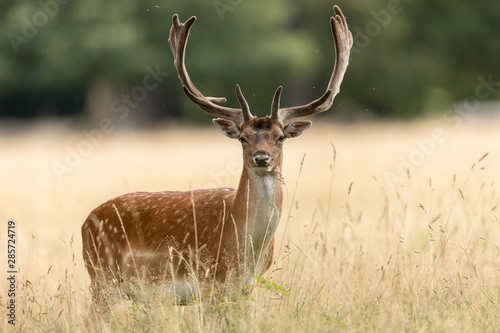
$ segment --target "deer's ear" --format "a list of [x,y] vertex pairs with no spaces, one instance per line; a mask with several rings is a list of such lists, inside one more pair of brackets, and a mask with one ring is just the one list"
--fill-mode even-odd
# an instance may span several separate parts
[[312,123],[311,121],[299,121],[297,122],[293,122],[287,125],[284,130],[284,133],[287,138],[292,138],[296,137],[300,135],[313,124]]
[[222,133],[228,137],[233,139],[237,139],[240,137],[241,131],[240,127],[235,123],[232,121],[219,118],[215,118],[217,119],[213,119],[213,123],[219,128]]

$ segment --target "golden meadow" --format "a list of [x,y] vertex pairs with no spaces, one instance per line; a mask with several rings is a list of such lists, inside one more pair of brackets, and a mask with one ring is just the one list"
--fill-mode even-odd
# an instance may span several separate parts
[[[2,316],[2,331],[66,332],[96,330],[104,332],[227,332],[429,331],[496,332],[500,326],[500,144],[495,120],[474,120],[452,123],[439,119],[405,123],[400,122],[342,125],[316,120],[312,128],[298,138],[287,140],[284,154],[285,203],[276,239],[275,264],[255,284],[250,295],[214,303],[195,302],[188,306],[175,306],[169,301],[146,304],[125,299],[101,317],[91,310],[90,280],[82,261],[80,228],[88,213],[107,199],[132,191],[184,190],[220,186],[237,186],[242,163],[239,143],[220,134],[216,128],[164,127],[149,131],[112,131],[93,143],[80,132],[52,124],[40,125],[29,131],[0,134],[0,213],[2,244],[7,243],[7,222],[12,218],[16,224],[17,285],[15,327],[7,323],[7,315]],[[7,295],[8,282],[4,277],[1,284],[1,305],[4,313],[10,299]],[[6,244],[2,249],[2,267],[7,267]]]

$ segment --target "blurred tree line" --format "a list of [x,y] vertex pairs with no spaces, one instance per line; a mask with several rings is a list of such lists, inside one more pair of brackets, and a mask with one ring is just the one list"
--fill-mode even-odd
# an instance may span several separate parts
[[3,37],[0,52],[0,117],[61,117],[69,115],[95,119],[111,113],[130,121],[155,122],[163,118],[180,117],[192,120],[205,119],[203,113],[193,106],[182,93],[167,40],[173,13],[179,13],[182,22],[194,14],[198,17],[188,43],[186,65],[195,85],[206,95],[228,97],[228,106],[237,106],[233,85],[239,83],[254,113],[260,115],[268,114],[273,93],[279,84],[284,86],[282,105],[304,104],[324,93],[334,62],[334,49],[329,23],[333,5],[338,3],[346,16],[355,40],[350,63],[341,91],[330,114],[348,118],[377,115],[403,118],[430,112],[444,111],[455,102],[478,95],[477,88],[480,83],[489,94],[484,100],[499,100],[500,6],[499,1],[409,0],[322,0],[308,1],[290,0],[260,1],[238,0],[128,0],[38,0],[3,1],[0,5],[0,33]]

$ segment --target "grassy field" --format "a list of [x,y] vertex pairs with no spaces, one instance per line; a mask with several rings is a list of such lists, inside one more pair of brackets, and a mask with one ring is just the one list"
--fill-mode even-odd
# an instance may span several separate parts
[[355,125],[340,125],[318,122],[299,138],[286,141],[284,163],[285,203],[277,238],[275,263],[249,296],[217,304],[197,303],[183,308],[163,303],[147,306],[127,301],[92,324],[89,278],[82,261],[80,228],[89,212],[104,200],[131,191],[188,190],[198,188],[237,185],[242,163],[238,141],[227,139],[214,128],[168,128],[147,132],[79,133],[52,125],[45,125],[23,133],[0,134],[0,206],[2,267],[6,267],[7,222],[11,219],[16,223],[17,286],[16,295],[16,327],[7,324],[8,280],[1,278],[2,331],[67,332],[98,329],[104,332],[213,332],[220,331],[243,332],[411,331],[454,332],[499,332],[500,324],[500,146],[497,121],[473,121],[449,125],[440,119],[410,123],[386,123]]

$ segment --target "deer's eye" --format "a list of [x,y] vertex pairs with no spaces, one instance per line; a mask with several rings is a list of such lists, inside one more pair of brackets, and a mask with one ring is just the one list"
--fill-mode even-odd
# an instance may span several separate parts
[[246,139],[242,137],[239,137],[238,140],[242,143],[247,143]]
[[277,142],[281,143],[285,141],[285,137],[286,136],[282,135],[278,138]]

